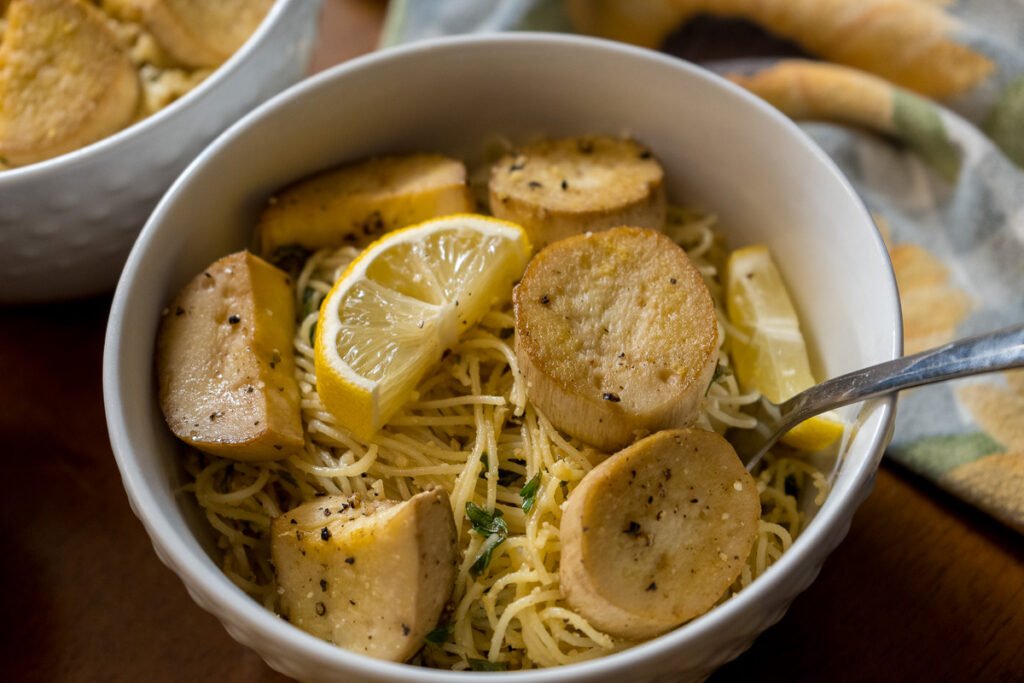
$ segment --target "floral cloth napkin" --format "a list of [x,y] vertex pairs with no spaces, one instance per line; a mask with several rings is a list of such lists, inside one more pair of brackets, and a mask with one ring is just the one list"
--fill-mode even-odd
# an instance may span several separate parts
[[[1024,3],[1017,0],[561,0],[391,0],[382,46],[455,33],[513,30],[543,30],[588,33],[685,55],[687,41],[712,39],[725,25],[747,36],[753,31],[777,53],[794,57],[717,62],[707,65],[761,96],[798,121],[845,172],[872,211],[890,249],[903,305],[906,354],[1024,321]],[[887,455],[1024,533],[1024,370],[983,376],[905,392],[900,398],[896,434]]]

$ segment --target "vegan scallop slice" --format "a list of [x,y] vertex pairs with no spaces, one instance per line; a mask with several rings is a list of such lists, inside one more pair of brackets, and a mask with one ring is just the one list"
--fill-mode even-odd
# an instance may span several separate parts
[[556,427],[602,450],[614,451],[655,430],[688,426],[696,420],[702,399],[714,373],[718,354],[718,324],[713,301],[700,273],[681,248],[660,232],[626,227],[577,236],[551,244],[534,257],[514,293],[517,361],[526,381],[529,398]]
[[168,54],[183,65],[195,68],[210,68],[219,66],[244,44],[257,28],[273,4],[273,0],[127,0],[118,4],[127,8],[122,10],[136,13],[157,42]]
[[453,591],[457,571],[458,551],[455,522],[449,498],[442,488],[419,493],[405,502],[363,501],[358,497],[321,497],[275,518],[271,532],[271,550],[279,587],[282,615],[299,628],[344,648],[382,659],[400,662],[408,660],[423,646],[425,636],[434,629]]
[[0,156],[8,165],[17,166],[35,163],[78,149],[117,132],[133,120],[138,104],[140,88],[136,70],[100,11],[82,0],[13,0],[8,7],[6,30],[0,43]]
[[272,257],[279,248],[296,245],[309,250],[347,245],[364,247],[385,233],[440,216],[471,212],[475,204],[466,183],[466,170],[462,161],[435,154],[410,154],[371,158],[312,175],[293,184],[273,196],[262,213],[258,226],[262,255]]
[[589,231],[598,231],[617,226],[629,225],[660,230],[665,225],[666,209],[662,167],[647,148],[632,140],[600,136],[543,141],[525,146],[499,160],[492,168],[489,184],[490,211],[497,217],[522,225],[537,248],[560,239]]
[[659,432],[611,456],[589,473],[570,496],[559,528],[562,546],[560,581],[568,603],[597,628],[618,637],[639,640],[659,635],[711,609],[739,576],[759,531],[760,501],[755,483],[728,442],[716,433],[692,428]]
[[219,259],[185,285],[164,312],[157,339],[157,363],[160,403],[168,425],[177,437],[205,452],[239,460],[276,460],[302,449],[304,442],[292,344],[295,324],[294,301],[290,278],[283,272],[245,250]]

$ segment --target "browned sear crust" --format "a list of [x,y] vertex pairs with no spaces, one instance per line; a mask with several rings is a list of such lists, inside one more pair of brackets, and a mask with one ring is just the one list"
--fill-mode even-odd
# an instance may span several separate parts
[[7,26],[0,48],[0,157],[5,165],[18,166],[39,162],[77,149],[117,132],[133,119],[138,105],[140,86],[135,68],[100,11],[82,0],[12,0],[7,13]]
[[692,428],[659,432],[620,451],[589,472],[570,497],[561,522],[561,584],[568,603],[596,627],[610,634],[633,640],[653,637],[706,612],[723,596],[741,572],[757,536],[761,505],[756,485],[729,443],[715,432]]
[[665,223],[666,203],[663,182],[663,169],[650,150],[633,140],[601,136],[542,141],[524,146],[500,159],[492,168],[489,184],[489,199],[491,211],[496,217],[520,224],[528,233],[532,244],[539,248],[560,239],[589,231],[597,231],[623,225],[661,229]]
[[437,626],[438,620],[453,591],[459,557],[456,528],[449,498],[445,490],[437,488],[419,493],[403,503],[386,500],[362,500],[358,493],[351,497],[333,496],[315,499],[274,519],[271,531],[271,552],[276,571],[283,615],[299,628],[344,648],[380,659],[404,662],[422,648],[425,636]]
[[177,437],[203,451],[240,460],[269,460],[283,458],[303,448],[304,440],[299,408],[299,391],[294,376],[294,301],[289,276],[244,250],[218,260],[187,284],[165,310],[157,341],[157,365],[161,406],[168,424]]
[[273,0],[123,0],[120,4],[131,6],[161,47],[179,63],[195,68],[210,68],[219,66],[244,44],[257,28],[273,4]]
[[649,432],[692,424],[717,363],[718,333],[714,304],[699,272],[681,248],[660,232],[623,226],[599,233],[576,236],[550,245],[535,256],[514,292],[517,358],[531,401],[560,429],[605,451],[620,448]]

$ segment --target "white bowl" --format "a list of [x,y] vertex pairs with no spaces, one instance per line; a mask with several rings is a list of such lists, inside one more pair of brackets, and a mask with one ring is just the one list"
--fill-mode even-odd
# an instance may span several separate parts
[[158,200],[188,163],[217,135],[246,112],[304,76],[315,37],[320,0],[277,0],[256,32],[243,47],[194,90],[162,110],[136,124],[82,149],[36,164],[0,172],[0,303],[29,302],[86,296],[112,289],[134,240]]
[[[294,87],[246,117],[211,145],[175,184],[155,211],[131,254],[115,296],[107,333],[104,364],[104,392],[111,441],[132,506],[146,527],[162,560],[179,575],[198,604],[218,617],[234,638],[257,651],[271,667],[301,680],[432,681],[451,679],[452,673],[381,662],[331,646],[278,619],[234,586],[211,559],[212,535],[190,496],[180,494],[179,446],[165,426],[157,402],[152,349],[161,310],[180,286],[212,260],[249,244],[257,212],[270,192],[305,174],[380,152],[438,151],[474,160],[496,133],[516,139],[540,135],[629,132],[653,148],[666,168],[670,196],[715,209],[734,246],[756,241],[770,244],[791,287],[822,374],[830,376],[897,357],[901,351],[900,313],[895,283],[885,248],[862,203],[834,165],[796,126],[765,104],[723,80],[686,63],[648,51],[597,40],[544,34],[507,34],[426,42],[361,58]],[[781,618],[791,601],[814,580],[823,562],[847,532],[854,511],[867,495],[892,426],[894,399],[884,399],[858,409],[850,443],[830,496],[810,525],[778,563],[737,597],[673,632],[626,651],[586,663],[532,672],[463,674],[458,677],[492,681],[680,681],[700,679],[747,648],[760,632]]]

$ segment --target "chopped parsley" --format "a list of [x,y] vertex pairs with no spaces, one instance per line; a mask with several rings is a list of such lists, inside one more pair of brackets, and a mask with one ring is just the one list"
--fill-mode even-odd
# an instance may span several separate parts
[[719,363],[715,368],[712,380],[712,383],[716,382],[720,378],[727,373],[728,369],[723,365]]
[[477,558],[470,567],[470,572],[471,576],[476,577],[480,576],[489,566],[494,549],[496,548],[505,540],[506,536],[501,534],[496,533],[488,536]]
[[711,386],[724,376],[729,376],[733,374],[732,369],[720,363],[716,365],[713,376],[706,390],[705,395],[710,391]]
[[439,645],[448,641],[451,634],[451,624],[443,624],[426,634],[425,639],[428,643]]
[[466,514],[472,524],[473,531],[486,538],[479,555],[470,568],[470,574],[475,577],[483,573],[489,565],[494,550],[504,541],[508,534],[508,528],[501,511],[496,509],[491,513],[471,502],[466,503]]
[[539,490],[540,480],[540,474],[538,471],[520,490],[520,495],[523,501],[522,508],[525,513],[529,513],[535,504],[536,496]]
[[305,263],[312,254],[312,252],[298,245],[293,244],[279,247],[274,250],[270,257],[270,262],[286,272],[294,279],[300,274]]
[[507,664],[503,662],[492,662],[488,660],[480,659],[470,658],[467,660],[471,670],[476,671],[507,671]]
[[508,531],[507,524],[503,518],[502,510],[496,509],[492,512],[489,512],[472,502],[467,502],[466,507],[466,514],[473,526],[473,530],[482,536],[488,536],[494,534],[500,534],[507,537]]

